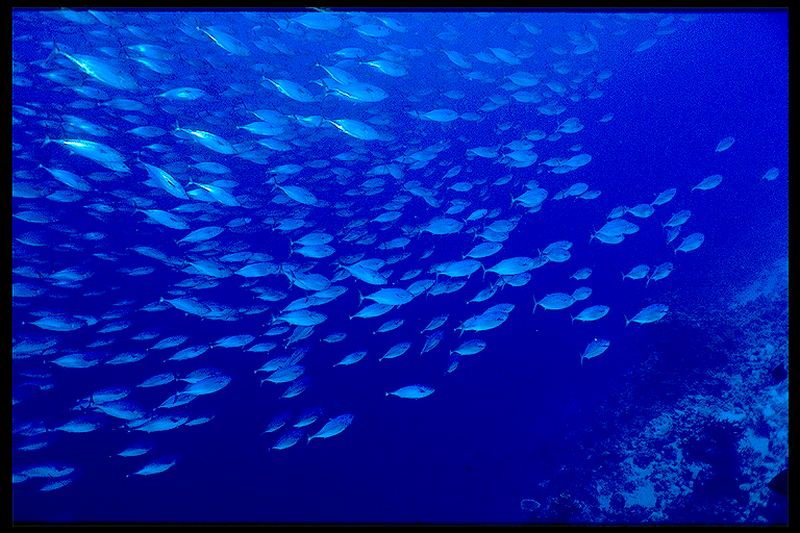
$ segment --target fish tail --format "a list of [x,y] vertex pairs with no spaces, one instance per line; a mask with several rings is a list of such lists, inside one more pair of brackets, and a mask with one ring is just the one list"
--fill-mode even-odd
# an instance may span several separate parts
[[649,281],[650,281],[652,276],[648,276],[646,283],[646,287],[650,286],[649,285]]
[[49,135],[46,135],[41,144],[42,147],[52,142],[52,139],[49,138]]
[[583,362],[585,358],[581,353],[580,356],[580,362],[581,366],[583,366]]
[[45,61],[45,64],[49,63],[54,57],[60,53],[61,53],[59,49],[55,40],[53,40],[51,53],[48,56]]
[[622,278],[623,282],[625,278],[625,273],[621,271]]
[[571,322],[574,323],[575,318],[570,314]]
[[630,320],[628,320],[626,315],[623,315],[625,319],[626,323],[625,326],[627,327],[630,322]]
[[537,307],[537,301],[534,294],[533,299],[534,306],[533,309],[532,314],[535,314],[535,311]]

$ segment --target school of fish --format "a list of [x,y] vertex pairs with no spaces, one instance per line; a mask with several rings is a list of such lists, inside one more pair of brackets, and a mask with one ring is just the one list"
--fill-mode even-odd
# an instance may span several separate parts
[[[213,399],[235,388],[260,395],[261,432],[252,442],[272,457],[289,449],[322,447],[355,431],[360,415],[321,404],[302,405],[306,391],[371,360],[384,392],[374,402],[433,401],[446,390],[447,375],[491,352],[490,335],[510,319],[536,324],[544,313],[561,313],[586,348],[565,353],[583,373],[615,351],[606,338],[609,328],[646,328],[670,315],[657,290],[709,245],[681,201],[726,187],[722,173],[698,177],[694,188],[654,190],[650,198],[622,198],[607,214],[592,207],[603,194],[590,172],[593,158],[580,135],[614,120],[613,108],[597,116],[582,111],[582,102],[602,99],[616,67],[599,60],[600,48],[618,46],[626,31],[646,31],[646,39],[627,47],[631,55],[644,55],[696,20],[695,14],[623,16],[617,12],[586,16],[574,29],[551,30],[547,14],[519,13],[493,47],[476,48],[447,22],[420,29],[413,13],[311,11],[230,13],[85,10],[15,12],[14,43],[34,47],[36,57],[14,56],[12,118],[13,484],[47,492],[77,485],[82,466],[60,450],[62,439],[74,439],[91,450],[93,434],[115,431],[127,435],[125,446],[97,461],[124,462],[129,476],[159,476],[181,463],[159,436],[215,422]],[[647,295],[636,309],[592,300],[591,276],[604,265],[566,265],[577,248],[624,247],[645,224],[662,231],[668,260],[628,255],[630,270],[614,275],[622,284],[641,283]],[[563,228],[563,239],[543,243],[535,230],[554,208],[594,213],[595,227]],[[441,369],[439,382],[397,380],[391,372],[400,358]],[[738,150],[733,137],[709,139],[708,156],[724,170],[725,152]],[[382,349],[339,349],[366,330]],[[559,286],[543,286],[535,281],[539,268],[563,272]],[[527,305],[507,303],[512,291],[524,292]],[[527,254],[507,253],[510,242],[524,242]],[[462,13],[467,21],[480,22],[492,13]],[[780,172],[773,166],[761,178],[774,181]]]

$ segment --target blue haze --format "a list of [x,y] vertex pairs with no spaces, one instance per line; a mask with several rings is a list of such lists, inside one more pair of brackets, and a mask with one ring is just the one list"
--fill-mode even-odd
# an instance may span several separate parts
[[[190,417],[215,416],[208,424],[149,434],[122,428],[120,421],[98,415],[102,427],[79,435],[52,430],[35,438],[13,433],[12,470],[53,462],[75,467],[69,486],[41,493],[42,479],[29,479],[11,486],[15,521],[559,523],[786,523],[787,498],[768,484],[787,465],[787,380],[772,370],[787,363],[788,119],[787,14],[780,11],[674,13],[673,29],[648,50],[632,53],[669,14],[573,13],[367,13],[394,18],[408,29],[381,40],[357,34],[353,14],[341,13],[342,26],[333,33],[295,25],[289,33],[273,21],[299,16],[291,12],[109,12],[116,24],[76,23],[60,12],[13,12],[14,105],[12,178],[51,191],[69,189],[36,166],[70,169],[93,185],[74,203],[14,196],[11,214],[34,208],[55,218],[46,226],[12,218],[12,237],[41,230],[45,248],[12,241],[12,269],[28,265],[45,273],[42,280],[13,275],[12,281],[45,289],[38,297],[13,297],[12,346],[23,339],[59,339],[53,352],[13,358],[12,429],[36,420],[51,429],[71,419],[76,401],[107,385],[133,387],[130,398],[151,410],[178,389],[174,385],[144,390],[134,386],[153,374],[215,366],[233,379],[228,387],[184,406]],[[455,294],[421,296],[379,318],[347,319],[360,308],[357,290],[367,295],[377,289],[351,277],[335,283],[349,288],[343,296],[316,309],[328,316],[308,338],[284,349],[282,338],[261,337],[286,303],[308,294],[279,275],[258,278],[255,285],[289,292],[280,303],[256,300],[247,279],[233,274],[209,289],[188,289],[185,294],[240,310],[267,304],[270,311],[226,321],[204,319],[173,309],[142,311],[193,275],[130,250],[151,245],[172,257],[204,256],[174,242],[189,232],[147,223],[131,199],[148,197],[159,210],[190,203],[143,184],[148,175],[136,158],[160,167],[213,160],[232,168],[228,176],[170,172],[189,191],[189,180],[234,179],[241,208],[216,204],[211,222],[190,219],[192,229],[250,216],[248,225],[223,231],[211,256],[244,249],[272,254],[277,262],[318,262],[312,271],[332,278],[337,257],[360,253],[384,259],[401,250],[378,250],[377,243],[402,236],[401,226],[419,227],[446,210],[454,197],[472,202],[456,220],[481,207],[499,209],[498,219],[522,217],[499,253],[481,261],[487,268],[505,257],[532,256],[555,240],[572,241],[571,259],[535,269],[527,286],[501,288],[487,303],[464,303],[499,276],[478,271]],[[374,129],[396,136],[394,141],[360,141],[326,125],[314,129],[292,124],[288,138],[312,141],[287,152],[271,152],[265,164],[220,154],[173,134],[174,125],[213,132],[234,143],[260,139],[236,127],[254,121],[252,109],[335,118],[387,118]],[[332,95],[309,105],[286,98],[260,76],[289,79],[320,95],[321,64],[335,65],[335,50],[360,46],[371,59],[395,44],[404,54],[408,75],[394,78],[352,62],[345,69],[390,94],[382,103],[353,103]],[[558,60],[593,73],[608,68],[610,79],[577,84],[562,116],[544,116],[536,103],[516,102],[502,86],[514,70],[552,73]],[[392,287],[409,271],[457,259],[479,241],[466,230],[484,227],[478,220],[453,235],[412,234],[405,260],[386,266]],[[268,170],[290,162],[305,168],[282,183],[304,185],[324,202],[347,204],[353,216],[338,216],[332,206],[309,207],[305,228],[289,233],[274,230],[264,219],[302,208],[270,187]],[[289,413],[293,422],[308,408],[323,409],[310,434],[332,416],[352,412],[354,421],[341,435],[269,451],[282,431],[261,435],[274,416]],[[498,159],[468,158],[467,149],[508,143],[537,128],[551,134],[566,117],[579,117],[584,130],[553,141],[535,140],[536,164],[511,169]],[[45,64],[55,39],[63,52],[104,57],[103,46],[131,70],[141,89],[126,93],[95,81],[59,56]],[[349,220],[374,217],[411,179],[437,191],[440,209],[413,195],[394,224],[367,224],[376,244],[361,245],[340,240]],[[617,246],[588,240],[615,206],[647,203],[672,186],[678,194],[647,220],[626,216],[642,228]],[[391,177],[377,196],[345,195],[364,181],[370,168],[442,141],[450,143],[428,166]],[[108,355],[143,350],[159,339],[181,333],[190,339],[175,350],[149,351],[142,362],[71,370],[48,363],[64,352],[90,351]],[[265,361],[303,346],[309,388],[296,398],[280,399],[286,384],[261,383],[253,371]],[[117,333],[96,333],[108,320],[60,334],[32,326],[41,310],[99,317],[114,309],[133,325]],[[110,109],[40,75],[58,68],[70,70],[83,84],[147,104],[146,114]],[[280,345],[268,355],[219,347],[189,361],[162,362],[177,350],[245,332]],[[108,144],[123,154],[131,173],[115,173],[52,142],[43,146],[44,137],[88,139]],[[165,76],[136,65],[120,48],[147,41],[180,53]],[[459,69],[442,50],[473,54],[491,47],[533,53],[519,65],[474,63],[471,69]],[[289,255],[289,240],[313,231],[335,234],[335,255],[317,260]],[[248,57],[233,56],[207,39],[191,39],[176,26],[194,27],[224,26],[251,50]],[[500,328],[459,336],[454,327],[497,302],[516,306]],[[533,310],[533,297],[590,286],[592,297],[565,311]],[[636,264],[674,261],[674,273],[649,285],[620,276]],[[538,213],[509,203],[532,178],[550,193]],[[64,132],[61,115],[77,115],[114,132],[106,138]],[[479,113],[484,119],[440,124],[410,116],[439,108]],[[449,314],[440,346],[421,356],[423,326],[439,314]],[[476,336],[489,345],[448,374],[449,350]],[[658,323],[625,326],[625,320],[650,303],[667,303],[671,311]],[[210,95],[195,102],[168,102],[153,96],[182,85],[202,88]],[[590,153],[591,163],[566,174],[551,173],[544,160]],[[72,288],[49,282],[46,276],[71,265],[93,272]],[[661,224],[681,208],[693,213],[676,240],[668,247]],[[435,394],[418,401],[385,396],[387,392],[415,382],[434,386]],[[593,33],[600,48],[586,55],[571,55],[568,32]],[[558,191],[580,181],[603,192],[597,199],[552,199]],[[124,132],[136,126],[123,115],[136,115],[168,133],[151,141]],[[611,307],[609,315],[594,323],[571,322],[568,315],[595,303]],[[156,476],[127,476],[158,457],[176,457],[176,466]],[[594,336],[610,339],[609,351],[582,364],[579,355]],[[672,253],[683,237],[696,230],[706,235],[702,247],[689,253]],[[148,440],[156,445],[145,457],[123,458],[114,455],[133,442]],[[654,421],[666,413],[674,424],[669,437],[653,436]],[[707,192],[689,190],[712,173],[724,175],[720,186]],[[351,367],[332,367],[341,357],[363,348],[369,355]],[[390,345],[412,341],[408,354],[378,362]],[[47,390],[25,386],[30,372],[46,372]],[[465,194],[446,189],[455,181],[486,181]],[[352,149],[363,150],[364,160],[343,163],[333,156]],[[109,215],[92,216],[87,205],[98,201],[115,207]],[[154,266],[149,276],[129,277],[117,269]],[[390,318],[406,320],[393,332],[372,334]],[[494,111],[477,111],[495,94],[508,101]],[[157,339],[137,342],[129,338],[148,329],[160,333]],[[17,447],[43,437],[49,445],[31,452]],[[487,72],[495,81],[467,80],[469,70]],[[593,268],[587,281],[568,279],[580,267]],[[116,340],[107,347],[85,348],[103,335]],[[329,345],[320,339],[341,330],[346,340]],[[734,136],[732,148],[715,154],[718,141]],[[329,171],[337,166],[353,173],[340,181]],[[774,182],[760,179],[771,166],[780,170]],[[170,147],[164,154],[142,148],[154,142]],[[467,94],[459,101],[441,95],[456,88]],[[441,180],[448,168],[463,165],[459,176]],[[746,417],[726,422],[721,414],[734,410]],[[688,418],[686,404],[708,406]],[[540,25],[543,33],[533,35],[521,22]],[[319,170],[305,165],[316,159],[331,162]],[[130,33],[130,25],[150,35],[149,41]],[[768,451],[758,457],[759,439],[768,439]],[[100,241],[81,238],[87,232],[103,232]],[[603,90],[599,98],[586,98],[590,87]],[[510,184],[490,185],[510,173]]]

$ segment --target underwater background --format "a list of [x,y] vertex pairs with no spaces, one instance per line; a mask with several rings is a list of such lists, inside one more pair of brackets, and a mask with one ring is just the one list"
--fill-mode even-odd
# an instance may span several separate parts
[[634,12],[139,11],[58,9],[13,11],[12,141],[12,501],[16,522],[299,522],[784,524],[788,519],[788,50],[786,10]]

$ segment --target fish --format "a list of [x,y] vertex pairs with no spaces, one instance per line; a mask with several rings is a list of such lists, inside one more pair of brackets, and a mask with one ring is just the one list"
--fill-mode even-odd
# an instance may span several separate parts
[[350,354],[346,356],[341,360],[332,366],[349,366],[356,363],[360,361],[367,355],[367,351],[358,351]]
[[686,223],[691,216],[691,210],[685,209],[674,213],[668,221],[663,224],[663,228],[670,228],[677,227],[681,226]]
[[766,181],[771,181],[775,180],[778,176],[780,172],[778,168],[776,167],[771,167],[771,168],[767,170],[761,179],[768,180]]
[[653,304],[644,308],[638,312],[629,320],[625,315],[626,326],[631,322],[642,324],[654,323],[662,319],[666,315],[670,308],[665,304]]
[[319,205],[319,201],[313,193],[302,187],[290,185],[281,186],[276,183],[275,186],[277,188],[288,197],[297,202],[306,205],[313,205],[311,206]]
[[207,131],[195,129],[182,128],[176,120],[174,131],[183,133],[201,145],[215,152],[225,155],[232,155],[237,153],[236,148],[230,142],[218,135]]
[[89,159],[110,170],[121,173],[129,173],[130,169],[125,162],[125,158],[123,154],[108,145],[94,141],[83,139],[52,139],[46,135],[41,145],[44,146],[54,143],[64,147],[72,153]]
[[433,333],[427,337],[423,347],[421,351],[421,355],[430,351],[431,351],[438,346],[444,337],[444,333],[441,329]]
[[594,338],[586,347],[580,357],[581,367],[583,364],[584,360],[594,358],[604,353],[610,347],[610,340],[599,338]]
[[533,300],[534,303],[533,312],[534,314],[537,307],[541,307],[547,310],[562,310],[571,306],[576,300],[572,295],[565,293],[557,292],[555,293],[551,293],[543,297],[537,301],[534,295]]
[[704,236],[701,232],[696,232],[686,236],[676,248],[675,248],[674,252],[676,255],[678,251],[687,252],[693,251],[699,248],[703,244],[704,240]]
[[464,342],[456,348],[450,351],[450,355],[454,353],[461,356],[472,355],[476,354],[482,351],[486,348],[487,344],[484,340],[480,339],[471,339]]
[[651,216],[655,211],[651,204],[645,204],[639,204],[631,208],[626,208],[626,213],[629,213],[639,218],[647,218]]
[[607,315],[610,309],[608,306],[602,305],[595,305],[586,308],[575,316],[571,316],[571,321],[573,322],[577,320],[585,322],[595,321],[600,319]]
[[729,136],[722,139],[717,145],[715,149],[717,153],[725,151],[733,145],[735,141],[734,137]]
[[435,389],[429,386],[416,384],[417,385],[410,385],[402,387],[394,391],[386,392],[386,396],[394,396],[405,399],[419,399],[427,397],[434,393]]
[[251,51],[239,40],[235,37],[216,27],[210,26],[205,28],[199,27],[195,28],[204,34],[222,49],[232,54],[239,56],[249,56]]
[[529,271],[535,269],[536,261],[530,257],[513,257],[505,259],[490,267],[484,269],[484,272],[492,272],[503,276],[514,275]]
[[81,71],[88,76],[110,87],[122,90],[135,92],[140,88],[135,78],[115,63],[106,59],[84,54],[70,54],[63,51],[53,40],[51,57],[57,56],[61,56],[67,59]]
[[592,268],[585,267],[578,270],[571,275],[569,279],[582,280],[586,279],[592,275]]
[[714,174],[716,175],[711,175],[705,178],[691,189],[692,191],[697,190],[701,190],[705,191],[713,189],[717,187],[723,180],[723,176],[718,174]]
[[299,429],[292,429],[287,432],[277,439],[275,443],[269,450],[285,450],[297,444],[301,440],[303,436],[303,432]]
[[432,318],[426,327],[419,332],[424,333],[428,331],[432,331],[437,329],[446,323],[450,316],[446,314],[444,315],[438,315]]
[[670,188],[658,194],[651,204],[651,205],[656,206],[664,205],[672,200],[677,193],[677,188]]
[[402,288],[385,288],[377,291],[366,296],[363,296],[359,291],[359,305],[365,300],[370,300],[376,303],[394,306],[400,306],[408,303],[413,300],[414,295]]
[[276,79],[274,80],[266,77],[262,79],[267,82],[277,89],[282,94],[297,102],[306,103],[310,103],[316,101],[316,99],[308,89],[297,83],[286,79]]
[[368,141],[380,140],[385,139],[374,128],[363,122],[353,119],[335,119],[326,121],[340,131],[351,137],[361,140]]
[[314,434],[307,437],[307,444],[313,439],[316,438],[326,439],[341,434],[344,430],[348,428],[354,419],[354,414],[343,414],[331,419],[321,428]]
[[628,273],[622,273],[622,279],[635,279],[633,280],[642,279],[647,277],[650,271],[650,266],[645,264],[641,264],[635,266],[630,269]]
[[388,349],[384,355],[378,360],[381,361],[385,359],[391,359],[399,357],[406,353],[411,346],[411,342],[402,342],[396,344]]

